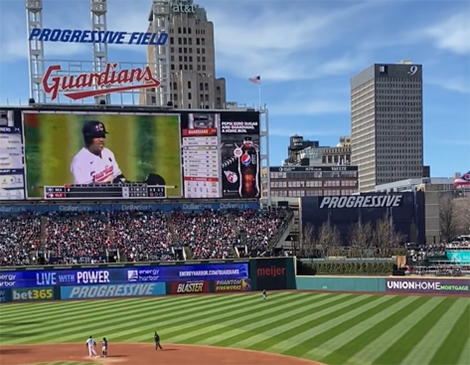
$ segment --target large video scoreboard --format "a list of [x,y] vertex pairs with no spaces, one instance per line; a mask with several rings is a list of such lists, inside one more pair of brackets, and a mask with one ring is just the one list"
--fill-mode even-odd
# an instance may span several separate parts
[[[260,114],[254,111],[196,111],[142,112],[134,108],[109,108],[105,111],[80,108],[57,109],[47,108],[2,108],[0,112],[0,200],[56,200],[133,199],[161,200],[170,199],[258,199],[260,195]],[[104,140],[91,137],[83,129],[88,122],[95,122],[106,132]],[[100,146],[100,153],[96,154],[95,146]],[[117,179],[121,175],[125,179]]]

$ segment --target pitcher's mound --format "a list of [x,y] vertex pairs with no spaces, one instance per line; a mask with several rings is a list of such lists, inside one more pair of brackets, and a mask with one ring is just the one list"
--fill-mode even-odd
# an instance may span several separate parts
[[146,365],[156,363],[168,365],[175,364],[200,365],[282,365],[286,364],[293,365],[322,365],[315,362],[298,358],[262,352],[206,346],[182,345],[175,345],[167,344],[163,345],[164,349],[156,351],[153,344],[113,343],[110,347],[106,358],[97,357],[89,358],[85,344],[60,344],[0,346],[0,364],[5,365],[24,365],[56,362],[71,363],[90,363],[106,365]]

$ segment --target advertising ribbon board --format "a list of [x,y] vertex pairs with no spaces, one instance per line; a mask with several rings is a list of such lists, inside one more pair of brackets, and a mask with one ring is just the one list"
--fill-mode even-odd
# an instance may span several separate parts
[[208,293],[210,292],[209,287],[209,282],[205,281],[197,281],[193,282],[175,282],[171,283],[171,294],[189,294]]
[[470,285],[468,280],[454,279],[415,279],[412,278],[408,279],[386,279],[386,292],[390,293],[423,294],[455,295],[466,296],[470,296]]
[[51,287],[47,287],[45,288],[36,289],[32,288],[16,289],[12,289],[11,295],[11,299],[13,302],[22,301],[37,301],[52,300],[56,299],[54,293],[54,289]]
[[215,292],[242,292],[251,291],[251,280],[249,279],[232,279],[230,280],[217,280],[214,282],[215,286]]

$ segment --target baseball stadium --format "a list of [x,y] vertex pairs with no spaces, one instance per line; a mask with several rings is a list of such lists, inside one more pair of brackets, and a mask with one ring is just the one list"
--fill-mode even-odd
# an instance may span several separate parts
[[[233,10],[240,2],[207,2],[208,6],[221,6],[218,19],[234,27],[220,32],[217,49],[231,52],[216,70],[214,25],[205,8],[192,0],[78,1],[24,0],[28,58],[1,65],[2,85],[11,98],[20,96],[21,70],[30,70],[28,101],[0,106],[0,365],[470,365],[470,172],[454,178],[430,178],[430,166],[423,166],[423,66],[406,59],[397,64],[373,64],[350,79],[351,65],[369,60],[358,51],[334,50],[340,58],[323,61],[324,49],[312,56],[305,51],[308,32],[330,47],[337,28],[360,29],[346,18],[352,6],[363,19],[370,2],[326,2],[315,11],[318,1],[291,3],[247,2],[253,37],[242,36],[241,18]],[[266,73],[267,84],[275,85],[265,96],[273,101],[274,133],[270,133],[269,111],[261,98],[261,75],[244,78],[258,98],[258,106],[240,104],[250,98],[238,74],[253,66]],[[351,120],[351,136],[342,136],[336,147],[290,134],[295,130],[327,136],[338,132],[334,119]],[[0,31],[18,33],[17,0],[0,12]],[[281,167],[269,162],[278,158],[281,137],[291,138]],[[312,127],[312,115],[328,114],[327,127]],[[23,51],[2,37],[6,58]],[[107,22],[108,7],[123,14],[120,22]],[[281,22],[309,13],[296,29]],[[257,31],[260,23],[273,23],[272,31]],[[334,32],[322,30],[322,23],[334,22]],[[265,53],[274,55],[264,63],[256,61]],[[385,28],[384,19],[376,16],[373,20]],[[305,69],[296,59],[309,59]],[[89,29],[76,29],[77,24],[89,24]],[[430,36],[439,32],[423,27]],[[340,105],[350,96],[351,105]],[[227,101],[227,94],[241,102]]]

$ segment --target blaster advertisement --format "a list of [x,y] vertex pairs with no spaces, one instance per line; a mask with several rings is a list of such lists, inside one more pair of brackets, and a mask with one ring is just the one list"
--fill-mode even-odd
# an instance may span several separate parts
[[230,280],[217,280],[213,283],[215,283],[215,292],[242,292],[251,291],[251,280],[249,279],[232,279]]
[[210,291],[209,286],[209,282],[207,281],[197,281],[193,282],[175,282],[171,283],[171,294],[188,294],[209,293]]
[[470,286],[468,280],[452,279],[413,279],[386,279],[386,292],[391,293],[422,294],[458,295],[463,296],[470,296]]

